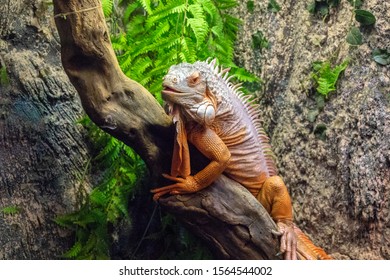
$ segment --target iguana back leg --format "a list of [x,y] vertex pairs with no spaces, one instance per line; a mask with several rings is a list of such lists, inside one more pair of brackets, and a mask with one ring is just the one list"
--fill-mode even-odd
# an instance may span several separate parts
[[282,234],[281,241],[281,252],[285,253],[285,259],[331,259],[324,251],[324,250],[314,245],[311,241],[293,222],[292,205],[291,200],[286,187],[282,179],[278,176],[273,176],[266,179],[257,197],[260,202],[270,214],[273,219],[277,224]]

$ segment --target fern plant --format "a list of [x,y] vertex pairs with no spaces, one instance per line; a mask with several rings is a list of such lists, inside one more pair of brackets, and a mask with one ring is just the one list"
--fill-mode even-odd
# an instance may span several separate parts
[[228,14],[227,10],[237,5],[236,0],[170,0],[162,1],[141,0],[132,2],[124,11],[124,19],[125,31],[112,37],[112,44],[117,54],[120,65],[124,73],[144,85],[161,101],[159,94],[162,88],[162,79],[171,65],[186,62],[192,63],[198,60],[204,60],[210,57],[216,57],[223,66],[232,68],[231,72],[242,82],[259,82],[258,78],[239,67],[233,61],[233,49],[240,20]]
[[346,68],[349,62],[350,61],[346,60],[339,65],[336,65],[333,69],[329,61],[323,62],[319,61],[312,63],[313,71],[311,75],[316,84],[316,91],[323,96],[327,97],[329,93],[336,90],[336,85],[340,75]]

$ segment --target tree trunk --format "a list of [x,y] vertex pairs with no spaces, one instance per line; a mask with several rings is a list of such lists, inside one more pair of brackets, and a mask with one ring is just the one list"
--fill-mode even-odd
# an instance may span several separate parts
[[80,204],[80,200],[88,185],[81,177],[86,167],[89,156],[82,128],[77,122],[82,115],[82,111],[77,94],[60,66],[58,40],[51,14],[45,5],[45,1],[12,1],[0,0],[0,68],[6,69],[8,78],[2,79],[0,87],[0,259],[50,259],[59,258],[72,245],[71,232],[58,227],[53,220],[58,215],[70,212]]
[[[281,10],[275,14],[267,9],[267,1],[255,1],[254,11],[249,13],[244,0],[236,12],[243,20],[244,24],[238,39],[237,54],[238,63],[261,75],[265,81],[265,87],[261,102],[265,127],[271,139],[278,163],[280,173],[284,178],[291,194],[297,222],[309,235],[315,243],[323,247],[335,257],[345,259],[390,259],[390,110],[390,67],[377,64],[372,58],[372,51],[377,48],[390,50],[390,1],[364,0],[362,8],[376,15],[376,24],[372,27],[359,27],[363,35],[363,45],[352,48],[345,40],[351,26],[360,26],[353,16],[353,8],[348,1],[341,1],[340,5],[330,9],[330,14],[325,20],[319,15],[311,15],[307,10],[308,0],[277,1],[281,6]],[[312,62],[329,60],[338,65],[348,57],[350,61],[348,67],[338,83],[337,91],[330,94],[322,105],[314,93],[310,77]],[[253,48],[252,35],[256,35],[261,30],[270,44],[270,49]]]
[[[105,20],[98,0],[72,1],[59,1],[54,1],[55,18],[61,41],[62,62],[65,70],[80,96],[85,111],[98,126],[135,149],[145,161],[155,178],[170,167],[173,140],[173,132],[171,120],[150,93],[139,84],[129,79],[121,72],[111,45]],[[176,196],[158,201],[162,206],[180,219],[207,241],[215,253],[222,258],[261,259],[276,258],[277,246],[277,238],[270,232],[277,229],[265,210],[247,191],[240,188],[233,181],[223,178],[203,191],[189,196]]]

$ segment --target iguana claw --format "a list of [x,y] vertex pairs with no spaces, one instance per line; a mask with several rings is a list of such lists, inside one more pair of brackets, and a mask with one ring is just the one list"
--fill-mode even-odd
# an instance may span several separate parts
[[277,224],[279,231],[272,230],[272,234],[277,236],[281,236],[280,243],[280,251],[275,255],[278,256],[284,253],[284,260],[295,260],[300,259],[313,260],[314,258],[304,250],[299,248],[306,248],[302,246],[298,246],[299,238],[296,233],[297,230],[300,231],[295,225],[295,224],[290,222],[286,223],[282,222],[278,222]]
[[193,176],[187,176],[186,178],[174,177],[167,174],[162,174],[163,176],[164,177],[168,179],[176,182],[174,184],[159,188],[152,189],[151,192],[154,193],[153,200],[157,201],[160,197],[168,193],[174,195],[190,193],[197,192],[200,188],[200,186],[194,178]]
[[280,252],[284,254],[284,259],[289,260],[297,260],[297,237],[294,231],[294,227],[295,225],[293,223],[289,224],[282,222],[278,222],[277,225],[279,229],[279,233],[276,235],[280,235]]

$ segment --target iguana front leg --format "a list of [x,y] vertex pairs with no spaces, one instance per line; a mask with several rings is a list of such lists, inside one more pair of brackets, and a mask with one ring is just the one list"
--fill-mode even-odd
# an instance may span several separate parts
[[163,195],[168,193],[173,195],[197,192],[198,191],[208,186],[218,178],[224,171],[229,161],[231,155],[229,150],[222,140],[220,138],[212,129],[201,126],[197,126],[192,128],[188,134],[190,142],[204,155],[211,161],[206,167],[193,176],[188,176],[185,178],[175,177],[165,174],[162,176],[176,182],[174,184],[160,188],[150,190],[154,194],[153,199],[158,200]]

